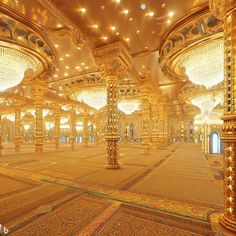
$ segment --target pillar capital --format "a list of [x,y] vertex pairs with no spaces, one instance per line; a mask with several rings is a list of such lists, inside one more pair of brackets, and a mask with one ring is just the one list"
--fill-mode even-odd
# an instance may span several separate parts
[[96,64],[101,68],[99,69],[103,70],[106,75],[117,75],[122,72],[124,71],[132,65],[132,58],[128,50],[124,44],[123,42],[114,42],[116,43],[107,44],[103,46],[94,49],[93,54]]

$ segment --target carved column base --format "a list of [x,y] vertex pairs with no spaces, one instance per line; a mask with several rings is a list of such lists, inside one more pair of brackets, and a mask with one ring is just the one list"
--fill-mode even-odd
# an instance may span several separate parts
[[120,165],[118,163],[118,150],[117,143],[119,139],[120,138],[114,137],[115,138],[110,137],[106,137],[108,138],[105,138],[107,142],[107,155],[108,163],[105,167],[108,169],[119,169],[120,167]]
[[55,149],[58,150],[59,148],[59,136],[54,136],[55,144]]
[[83,147],[88,147],[88,141],[84,141],[86,142],[83,142]]
[[0,156],[2,156],[2,152],[3,146],[4,145],[0,144]]
[[144,138],[143,136],[142,141],[142,149],[141,154],[144,155],[150,155],[150,148],[149,137],[145,138],[147,137]]
[[20,152],[20,144],[15,144],[15,152]]
[[35,142],[35,152],[38,153],[42,153],[43,151],[43,136],[41,137],[36,137]]
[[75,137],[74,136],[70,136],[70,138],[71,150],[74,151],[75,149],[75,144],[74,146],[75,142]]
[[15,137],[15,152],[20,152],[21,142],[21,138],[19,137]]
[[43,153],[43,144],[39,144],[37,145],[36,143],[35,148],[35,152],[38,153]]
[[231,231],[236,233],[236,219],[234,220],[228,218],[227,215],[223,215],[219,220],[220,224],[227,229]]
[[151,137],[152,147],[154,150],[158,150],[159,148],[159,137],[158,136],[154,136],[154,135]]

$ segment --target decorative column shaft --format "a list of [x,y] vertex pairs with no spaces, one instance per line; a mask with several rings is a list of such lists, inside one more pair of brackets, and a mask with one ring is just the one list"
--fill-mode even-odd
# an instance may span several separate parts
[[2,142],[2,115],[0,115],[0,157],[2,154],[2,150],[3,149]]
[[73,150],[74,152],[75,146],[74,148],[75,144],[76,128],[75,119],[76,121],[76,114],[74,109],[73,108],[70,112],[70,138],[71,150]]
[[59,149],[60,133],[60,116],[61,110],[59,106],[57,106],[54,111],[54,127],[55,135],[54,133],[55,147],[57,151]]
[[150,126],[149,121],[150,117],[149,106],[149,101],[148,97],[149,95],[149,91],[147,86],[143,86],[142,91],[142,149],[141,153],[144,155],[149,155],[150,153],[150,137],[149,132]]
[[89,116],[87,112],[86,111],[83,115],[83,146],[86,147],[88,146],[88,122]]
[[158,107],[157,98],[154,98],[152,106],[152,131],[151,136],[152,146],[154,149],[158,149],[159,145],[158,135],[159,119],[159,111]]
[[35,124],[35,152],[38,153],[42,153],[43,151],[43,93],[43,89],[39,87],[37,87],[33,89],[34,93],[34,98],[35,98],[34,102],[34,106],[36,111]]
[[225,98],[224,113],[221,138],[224,143],[224,199],[225,207],[224,214],[220,220],[220,223],[226,228],[236,233],[236,95],[235,91],[236,87],[236,22],[236,0],[210,0],[210,7],[213,13],[218,18],[224,20],[224,36],[225,74]]
[[118,77],[114,75],[112,77],[112,75],[106,77],[107,98],[107,123],[105,139],[107,143],[108,162],[107,167],[113,169],[120,168],[119,164],[118,163],[117,143],[120,139],[119,135],[118,126],[118,119],[117,98],[118,78]]
[[21,142],[22,138],[21,129],[21,110],[19,106],[16,106],[15,109],[15,151],[18,152],[20,151]]
[[105,139],[107,143],[107,153],[108,163],[106,167],[111,169],[115,169],[120,168],[118,163],[117,144],[119,139],[120,139],[119,135],[118,116],[117,102],[118,84],[118,75],[123,72],[132,65],[132,58],[127,48],[123,42],[115,42],[107,45],[96,48],[93,53],[96,63],[104,73],[106,77],[107,101],[107,123]]
[[164,109],[164,113],[163,126],[164,124],[163,131],[163,141],[165,145],[168,145],[169,143],[169,130],[168,115],[165,107]]

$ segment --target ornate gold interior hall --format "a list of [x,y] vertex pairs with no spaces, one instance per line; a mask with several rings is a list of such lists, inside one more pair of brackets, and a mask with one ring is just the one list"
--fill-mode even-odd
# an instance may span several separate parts
[[60,0],[0,0],[0,235],[39,236],[114,236],[185,236],[236,235],[236,43],[236,0]]

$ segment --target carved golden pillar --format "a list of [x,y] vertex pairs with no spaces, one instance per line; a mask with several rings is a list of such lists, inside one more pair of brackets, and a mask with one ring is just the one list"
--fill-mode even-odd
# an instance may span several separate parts
[[95,114],[94,121],[95,126],[93,127],[94,129],[94,135],[95,141],[95,145],[99,145],[99,140],[100,130],[99,126],[100,128],[99,124],[100,126],[100,118],[98,117],[101,117],[97,114],[96,116]]
[[89,115],[86,111],[83,115],[83,146],[86,147],[88,146],[88,123]]
[[224,215],[221,217],[220,222],[224,227],[236,233],[236,95],[235,91],[236,87],[236,22],[236,0],[210,0],[210,8],[213,13],[218,18],[224,21],[224,32],[225,64],[225,98],[224,113],[221,138],[224,143],[224,198],[225,206]]
[[96,64],[103,70],[106,77],[107,101],[107,125],[106,130],[105,139],[107,143],[107,153],[108,163],[106,167],[111,169],[115,169],[120,168],[118,161],[118,149],[117,145],[119,138],[120,140],[119,133],[120,135],[118,120],[119,122],[117,103],[118,83],[118,79],[119,73],[125,71],[129,67],[131,67],[132,63],[132,58],[128,50],[125,45],[121,42],[116,42],[114,43],[105,45],[95,49],[93,52]]
[[147,86],[143,86],[142,89],[142,149],[141,154],[145,155],[149,155],[150,153],[150,137],[149,133],[150,127],[149,118],[150,120],[149,102],[149,91]]
[[35,152],[38,153],[42,153],[43,151],[43,98],[44,92],[42,88],[40,87],[36,87],[33,89],[34,99],[34,106],[36,111],[35,124]]
[[118,124],[118,117],[117,98],[118,78],[118,77],[114,75],[111,75],[106,77],[107,98],[107,124],[105,138],[107,145],[108,161],[107,168],[115,169],[120,167],[118,163],[117,143],[120,139],[119,135]]
[[2,155],[2,151],[3,147],[2,142],[2,115],[0,115],[0,157]]
[[208,155],[209,153],[209,132],[210,134],[209,124],[208,126],[205,122],[202,126],[201,132],[202,134],[202,151],[204,155]]
[[75,122],[76,118],[76,114],[74,109],[73,108],[70,112],[70,138],[71,150],[75,151],[73,150],[75,150],[75,142],[76,130],[76,126]]
[[21,129],[21,110],[20,106],[17,105],[15,108],[15,136],[14,140],[15,144],[15,151],[18,152],[20,151],[21,142],[22,138]]
[[60,136],[60,124],[61,110],[59,106],[56,106],[54,112],[54,133],[55,131],[54,135],[55,145],[56,150],[60,149],[59,148]]
[[159,123],[159,112],[157,99],[158,98],[154,97],[152,103],[152,129],[151,138],[152,146],[154,149],[158,149],[159,145],[158,131]]
[[167,108],[164,108],[163,127],[164,125],[163,130],[163,141],[165,145],[168,145],[169,143],[169,128],[168,115],[166,109]]

